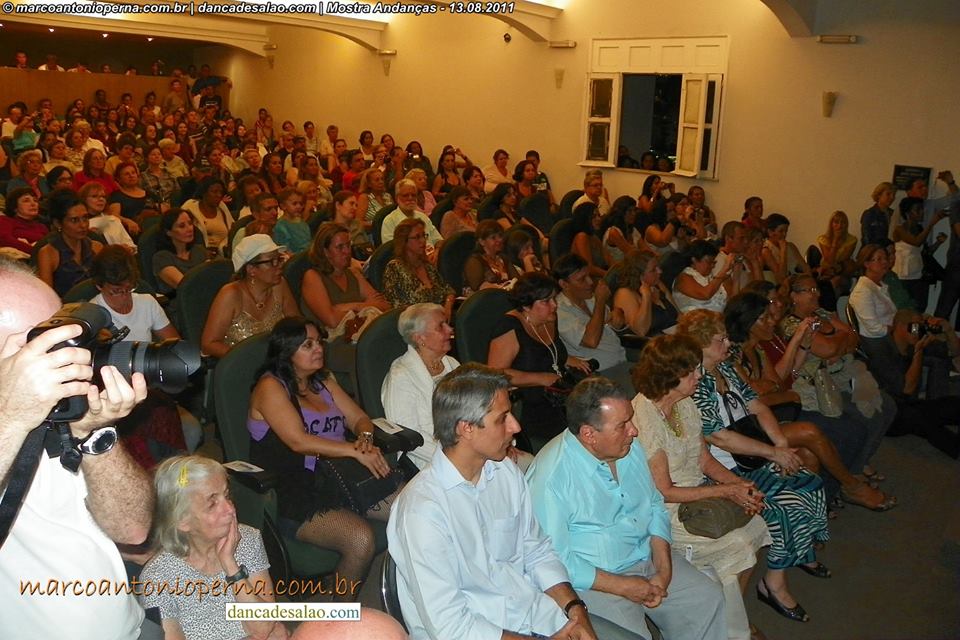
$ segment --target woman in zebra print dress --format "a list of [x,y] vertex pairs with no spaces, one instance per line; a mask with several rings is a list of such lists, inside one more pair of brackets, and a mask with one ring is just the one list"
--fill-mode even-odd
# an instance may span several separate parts
[[[693,338],[702,348],[704,373],[693,396],[702,418],[704,435],[711,448],[711,453],[724,465],[752,481],[765,496],[763,514],[773,541],[767,553],[768,570],[757,586],[758,598],[782,615],[796,621],[806,622],[810,618],[789,591],[785,569],[796,566],[817,577],[830,578],[830,571],[816,560],[814,544],[828,541],[826,502],[821,478],[804,468],[796,449],[790,448],[774,416],[726,360],[729,354],[729,342],[722,316],[716,312],[700,309],[683,314],[678,325],[679,331]],[[727,428],[731,423],[748,414],[754,414],[773,445],[738,434]],[[743,454],[764,458],[767,462],[758,468],[749,471],[737,465],[731,453]]]

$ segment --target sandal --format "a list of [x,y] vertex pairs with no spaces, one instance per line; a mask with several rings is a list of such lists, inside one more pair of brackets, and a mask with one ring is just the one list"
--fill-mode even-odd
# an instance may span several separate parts
[[832,576],[830,569],[820,562],[816,562],[812,567],[804,564],[796,565],[803,571],[812,576],[819,578],[831,578]]
[[867,471],[865,467],[862,473],[867,480],[871,482],[880,482],[886,480],[886,476],[876,470],[871,468],[869,472]]
[[880,512],[888,511],[897,505],[897,499],[893,496],[888,496],[882,492],[865,484],[861,484],[857,489],[852,492],[848,492],[841,488],[839,495],[843,501],[875,511]]

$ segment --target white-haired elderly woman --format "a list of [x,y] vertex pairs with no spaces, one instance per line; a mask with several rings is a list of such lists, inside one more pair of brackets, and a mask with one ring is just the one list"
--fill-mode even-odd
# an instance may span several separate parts
[[444,306],[432,303],[419,303],[408,306],[399,316],[398,331],[408,346],[407,352],[394,361],[383,383],[381,396],[386,418],[390,421],[420,432],[424,439],[424,444],[407,455],[422,470],[431,460],[438,444],[435,439],[431,405],[434,386],[444,376],[459,366],[459,362],[449,355],[453,330],[447,321]]
[[[408,306],[401,314],[398,321],[398,330],[408,346],[407,352],[394,361],[382,385],[381,399],[387,420],[420,432],[424,438],[424,445],[409,453],[409,457],[419,469],[424,468],[431,460],[437,447],[434,431],[432,411],[432,397],[435,384],[461,364],[449,354],[453,331],[446,319],[444,307],[433,303],[419,303]],[[509,457],[525,471],[533,459],[531,455],[512,446],[508,450]]]
[[[226,619],[224,612],[226,603],[273,603],[273,585],[268,572],[269,565],[259,530],[238,523],[235,508],[230,498],[226,473],[223,467],[214,460],[198,456],[178,456],[166,460],[157,467],[155,477],[156,498],[153,539],[159,551],[143,568],[140,579],[144,587],[141,602],[145,608],[159,608],[164,636],[167,640],[241,639],[280,640],[289,637],[282,623],[256,620],[244,621]],[[171,588],[179,582],[180,590]],[[169,585],[161,591],[158,586]]]

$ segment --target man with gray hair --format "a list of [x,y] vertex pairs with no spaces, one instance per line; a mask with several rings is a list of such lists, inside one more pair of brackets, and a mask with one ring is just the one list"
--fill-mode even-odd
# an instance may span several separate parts
[[649,638],[646,616],[652,618],[666,640],[727,639],[722,586],[697,570],[682,557],[671,553],[671,523],[664,501],[651,476],[644,451],[638,443],[631,402],[621,387],[605,377],[592,377],[580,382],[567,399],[568,428],[540,450],[527,474],[532,504],[539,522],[556,547],[587,607],[596,615]]
[[583,184],[584,194],[574,202],[571,211],[575,210],[579,205],[588,202],[596,205],[601,216],[605,216],[609,211],[611,205],[604,185],[602,172],[598,169],[590,169],[585,174]]
[[398,206],[384,218],[381,228],[381,242],[386,243],[392,240],[396,228],[403,220],[414,217],[424,222],[428,245],[427,252],[429,256],[434,254],[432,249],[444,239],[426,214],[418,209],[417,204],[418,189],[414,181],[405,178],[398,181],[395,188],[396,202]]
[[[548,540],[537,525],[522,474],[516,465],[504,457],[520,427],[512,414],[506,375],[480,364],[467,364],[446,375],[435,388],[432,402],[435,437],[440,445],[430,464],[407,485],[393,505],[387,532],[390,553],[397,563],[398,594],[403,615],[412,638],[475,640],[545,637],[571,639],[593,639],[597,638],[582,602],[570,586],[567,573]],[[601,633],[603,637],[636,638],[633,634],[611,636]]]

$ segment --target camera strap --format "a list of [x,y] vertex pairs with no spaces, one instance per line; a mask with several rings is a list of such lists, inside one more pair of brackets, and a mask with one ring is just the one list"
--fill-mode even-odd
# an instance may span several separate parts
[[75,447],[67,424],[45,422],[28,433],[8,472],[8,481],[0,505],[0,548],[4,544],[15,521],[36,473],[42,452],[45,448],[51,456],[58,455],[64,467],[74,471],[78,469],[82,455]]

